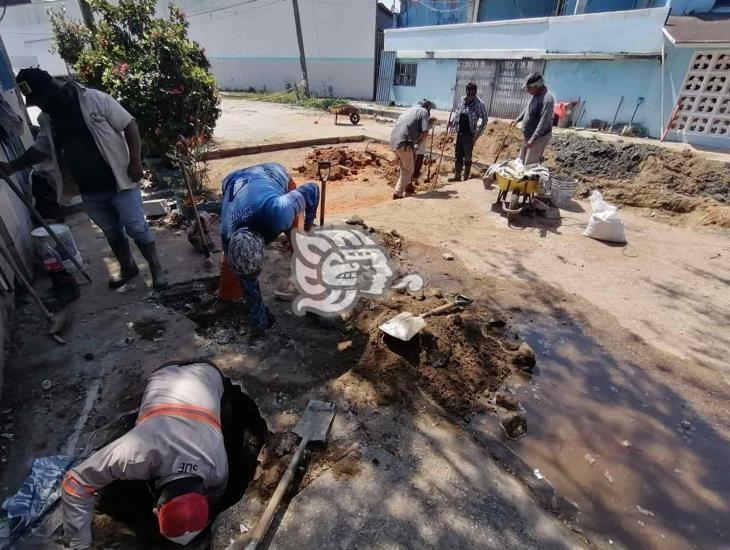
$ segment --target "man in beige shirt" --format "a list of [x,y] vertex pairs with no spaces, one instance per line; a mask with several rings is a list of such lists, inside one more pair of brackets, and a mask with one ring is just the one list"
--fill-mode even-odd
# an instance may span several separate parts
[[430,112],[434,104],[428,100],[424,99],[417,105],[404,112],[397,120],[391,134],[390,144],[399,161],[400,167],[400,175],[395,187],[393,199],[399,199],[404,197],[408,188],[411,184],[414,168],[415,159],[414,150],[415,145],[422,142],[428,136]]
[[63,83],[41,69],[23,69],[18,73],[16,81],[28,104],[38,106],[44,113],[39,119],[41,131],[33,145],[22,155],[9,163],[0,163],[0,175],[5,176],[49,159],[54,161],[59,167],[62,203],[80,193],[85,211],[104,234],[120,265],[120,277],[109,280],[110,288],[118,288],[140,273],[132,256],[128,238],[132,238],[149,265],[155,289],[166,287],[166,279],[161,266],[154,238],[145,219],[139,182],[143,175],[141,160],[141,142],[138,127],[133,117],[114,98],[103,92],[87,88],[74,82]]

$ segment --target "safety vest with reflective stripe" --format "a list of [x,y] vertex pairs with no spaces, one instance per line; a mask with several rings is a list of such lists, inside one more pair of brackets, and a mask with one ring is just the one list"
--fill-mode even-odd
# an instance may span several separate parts
[[217,415],[211,410],[204,407],[177,403],[164,403],[151,406],[143,411],[142,410],[136,422],[136,426],[155,417],[162,416],[185,418],[205,423],[220,431],[221,425]]

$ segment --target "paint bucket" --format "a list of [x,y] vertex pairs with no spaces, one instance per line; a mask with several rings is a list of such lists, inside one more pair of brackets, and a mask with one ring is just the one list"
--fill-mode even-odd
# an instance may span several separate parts
[[[75,272],[77,269],[66,252],[56,242],[48,233],[44,227],[37,227],[31,233],[33,249],[36,256],[40,261],[43,261],[43,252],[48,244],[59,256],[63,263],[65,269],[70,272]],[[78,250],[69,227],[64,224],[50,224],[51,229],[65,246],[78,263],[82,265],[82,257]]]
[[577,181],[572,178],[565,176],[552,176],[550,184],[550,197],[553,204],[559,208],[566,208],[570,203],[574,192],[577,186]]

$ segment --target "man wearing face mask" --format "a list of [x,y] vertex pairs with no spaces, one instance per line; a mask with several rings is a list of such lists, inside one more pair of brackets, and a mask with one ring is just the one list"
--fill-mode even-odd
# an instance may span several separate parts
[[132,238],[149,265],[155,289],[164,288],[166,283],[153,236],[145,220],[141,192],[138,183],[143,175],[141,160],[141,142],[138,127],[133,117],[114,98],[103,92],[87,88],[75,82],[61,82],[42,69],[21,69],[16,78],[19,90],[25,95],[27,104],[37,106],[42,110],[41,131],[33,146],[22,155],[9,163],[0,162],[0,175],[5,176],[49,159],[57,160],[62,176],[62,199],[67,200],[80,193],[85,211],[104,234],[120,265],[120,276],[109,281],[109,288],[118,288],[140,273],[132,255],[128,238]]

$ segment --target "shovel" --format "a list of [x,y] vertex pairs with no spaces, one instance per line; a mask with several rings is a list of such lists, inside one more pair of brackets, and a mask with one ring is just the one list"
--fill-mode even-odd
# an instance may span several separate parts
[[334,404],[318,400],[310,400],[305,410],[293,432],[300,436],[301,440],[284,474],[278,484],[262,515],[253,531],[240,536],[225,549],[228,550],[255,550],[264,537],[280,503],[289,485],[294,477],[299,463],[308,444],[312,442],[325,442],[335,414]]
[[429,316],[459,308],[465,308],[472,304],[473,300],[460,294],[458,294],[454,301],[435,308],[417,316],[409,312],[404,312],[400,313],[385,323],[379,326],[380,330],[393,337],[403,341],[409,341],[426,326],[425,318]]

